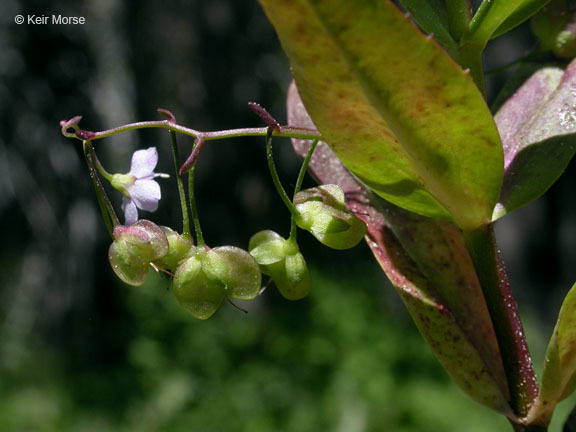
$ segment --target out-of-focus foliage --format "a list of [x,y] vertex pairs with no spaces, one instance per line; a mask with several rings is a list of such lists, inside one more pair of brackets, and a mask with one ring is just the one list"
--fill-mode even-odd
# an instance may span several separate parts
[[[308,233],[300,234],[301,248],[312,268],[315,281],[309,299],[289,303],[271,288],[246,315],[226,305],[208,322],[198,322],[181,310],[163,279],[134,289],[117,282],[106,258],[110,240],[99,214],[80,147],[61,137],[58,121],[83,114],[82,127],[97,129],[155,117],[157,106],[172,110],[180,123],[206,130],[261,125],[245,103],[256,100],[283,122],[286,91],[291,78],[287,61],[256,0],[98,1],[94,2],[7,0],[0,1],[0,378],[0,431],[268,431],[493,431],[508,428],[495,415],[467,400],[448,380],[415,329],[365,247],[346,252],[326,251]],[[499,227],[502,249],[521,303],[537,311],[544,334],[552,330],[553,320],[544,321],[550,312],[556,313],[564,289],[572,284],[576,249],[576,212],[573,169],[545,197],[505,219]],[[212,245],[231,244],[245,248],[251,235],[266,228],[288,235],[288,217],[268,177],[263,140],[245,139],[205,145],[197,170],[198,204],[207,241]],[[124,172],[134,148],[159,147],[159,172],[170,172],[169,138],[165,130],[128,133],[94,145],[109,171]],[[87,23],[78,27],[15,25],[13,19],[17,13],[85,15]],[[160,225],[180,226],[174,178],[163,183],[159,212],[145,215]],[[487,56],[488,67],[502,66],[527,45],[523,32],[501,41]],[[288,141],[276,145],[279,172],[287,187],[295,181],[298,164]],[[494,75],[488,86],[491,96],[501,86],[502,75]],[[182,151],[189,151],[192,143],[180,138]],[[113,195],[118,209],[121,196]]]
[[167,280],[156,277],[139,289],[116,284],[128,305],[125,316],[115,318],[115,322],[100,326],[87,315],[83,325],[95,333],[106,332],[109,353],[94,345],[71,359],[31,339],[28,346],[21,346],[23,361],[6,378],[0,392],[0,424],[4,430],[81,431],[289,431],[457,431],[494,431],[505,427],[505,422],[466,399],[448,379],[395,300],[383,295],[382,280],[376,267],[359,265],[352,271],[337,270],[324,264],[313,272],[315,286],[308,300],[288,303],[272,290],[266,294],[267,299],[240,305],[251,308],[247,315],[227,306],[206,322],[195,321],[181,310],[167,289]]

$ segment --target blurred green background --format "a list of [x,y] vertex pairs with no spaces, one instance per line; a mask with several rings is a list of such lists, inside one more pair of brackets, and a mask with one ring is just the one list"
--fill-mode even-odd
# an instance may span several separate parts
[[[250,100],[260,103],[279,119],[285,119],[284,95],[290,79],[289,65],[256,0],[130,1],[62,1],[2,0],[0,7],[0,431],[338,431],[508,431],[507,421],[470,401],[451,383],[426,346],[365,245],[344,253],[325,249],[303,234],[301,247],[311,267],[315,283],[311,297],[294,303],[283,300],[272,287],[258,300],[240,305],[250,311],[247,315],[225,304],[212,319],[200,323],[184,313],[170,293],[168,279],[153,274],[142,288],[126,287],[115,278],[107,262],[108,236],[100,216],[78,143],[61,137],[58,122],[82,114],[81,126],[94,131],[132,121],[157,119],[156,107],[172,110],[179,122],[202,131],[262,125],[246,105]],[[576,209],[573,198],[574,166],[545,198],[503,220],[497,227],[502,249],[520,305],[538,371],[561,299],[575,278]],[[198,168],[199,210],[208,244],[246,246],[250,235],[261,229],[273,229],[287,235],[289,219],[267,175],[263,140],[247,138],[211,143],[205,147]],[[160,129],[128,133],[95,144],[97,152],[110,172],[128,172],[131,153],[138,148],[159,147],[161,172],[171,172],[168,134]],[[494,44],[485,57],[488,67],[498,67],[529,52],[534,43],[525,27]],[[178,229],[181,225],[174,178],[162,181],[163,199],[158,213],[143,216]],[[87,24],[74,26],[14,24],[16,14],[84,16]],[[288,142],[277,141],[277,162],[287,187],[295,181],[299,164]],[[506,78],[506,73],[491,76],[489,87],[492,98]],[[552,429],[556,431],[573,402],[566,402]],[[190,152],[191,140],[179,138],[182,153]]]

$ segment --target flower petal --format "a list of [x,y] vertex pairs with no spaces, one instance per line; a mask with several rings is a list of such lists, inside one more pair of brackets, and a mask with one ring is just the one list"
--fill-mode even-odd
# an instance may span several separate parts
[[128,189],[131,199],[139,209],[150,211],[155,211],[158,207],[158,202],[161,197],[161,192],[159,184],[153,180],[136,180],[136,182]]
[[156,167],[158,160],[158,153],[156,147],[151,147],[147,149],[135,151],[132,157],[131,164],[131,168],[128,174],[134,176],[138,179],[153,178],[154,176],[154,168]]
[[138,213],[136,204],[131,200],[123,196],[122,203],[122,209],[124,213],[125,217],[125,225],[131,225],[138,220]]

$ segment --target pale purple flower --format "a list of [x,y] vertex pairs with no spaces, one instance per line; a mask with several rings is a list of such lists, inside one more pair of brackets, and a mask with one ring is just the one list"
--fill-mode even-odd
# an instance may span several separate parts
[[115,174],[112,179],[112,185],[117,189],[121,191],[123,195],[122,207],[125,217],[125,225],[130,225],[138,220],[138,209],[152,212],[158,209],[158,202],[161,197],[161,192],[159,184],[153,179],[157,177],[169,177],[165,174],[157,173],[153,172],[158,162],[158,155],[156,147],[151,147],[145,150],[139,150],[135,152],[132,157],[130,171],[126,174]]

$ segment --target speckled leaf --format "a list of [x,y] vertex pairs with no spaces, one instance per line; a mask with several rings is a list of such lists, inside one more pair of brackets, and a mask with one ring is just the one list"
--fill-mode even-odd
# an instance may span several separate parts
[[496,219],[540,197],[559,178],[576,151],[576,63],[573,62],[564,73],[558,68],[545,68],[535,73],[502,107],[495,118],[503,141],[505,160],[505,172],[501,195],[493,216]]
[[429,34],[433,34],[436,39],[445,46],[455,46],[456,43],[450,34],[446,9],[444,2],[437,0],[399,0],[402,5],[411,15],[414,20],[420,27],[425,32]]
[[530,417],[536,419],[549,419],[557,403],[569,396],[576,389],[576,285],[574,285],[565,298],[547,350],[539,396],[530,413]]
[[[473,399],[480,403],[505,414],[510,414],[508,387],[494,330],[480,286],[460,231],[450,222],[435,220],[406,211],[383,200],[371,192],[350,173],[325,143],[320,142],[313,154],[309,171],[319,182],[337,184],[344,190],[348,205],[368,226],[367,241],[375,256],[407,306],[416,324],[439,360],[456,383]],[[288,119],[290,125],[314,129],[314,125],[305,110],[293,83],[288,93]],[[301,156],[306,155],[308,142],[300,140],[293,140],[294,147]]]
[[489,222],[500,190],[502,175],[502,151],[497,129],[482,96],[468,74],[457,65],[434,40],[427,37],[389,1],[371,0],[356,3],[345,0],[260,0],[276,29],[288,57],[305,106],[328,144],[351,171],[379,195],[399,206],[424,215],[454,220],[463,229],[472,229]]

